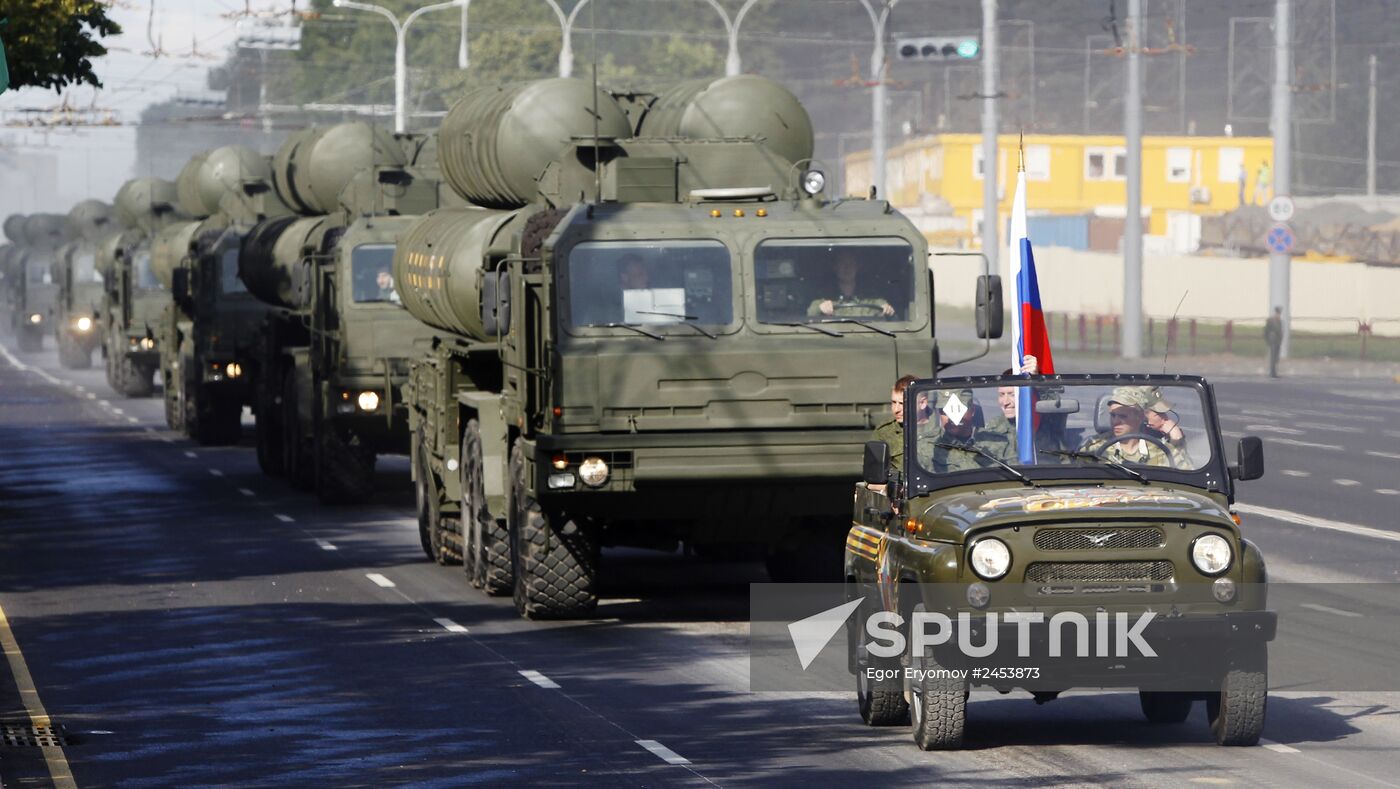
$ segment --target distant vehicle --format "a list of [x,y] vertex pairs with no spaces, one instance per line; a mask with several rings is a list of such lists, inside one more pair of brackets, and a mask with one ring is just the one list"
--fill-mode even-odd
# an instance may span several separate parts
[[100,344],[103,330],[100,313],[103,290],[102,276],[96,270],[96,246],[116,225],[111,205],[97,200],[85,200],[74,206],[67,216],[69,241],[58,250],[52,268],[52,278],[58,285],[54,325],[60,363],[65,367],[75,369],[91,367],[92,353]]

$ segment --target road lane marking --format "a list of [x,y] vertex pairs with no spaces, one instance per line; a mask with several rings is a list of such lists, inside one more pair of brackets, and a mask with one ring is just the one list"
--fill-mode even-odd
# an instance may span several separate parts
[[1323,449],[1335,451],[1343,451],[1345,448],[1339,445],[1315,443],[1282,437],[1270,437],[1268,440],[1272,443],[1282,444],[1307,448]]
[[139,418],[132,416],[128,416],[127,421],[134,424],[139,422]]
[[1301,603],[1300,607],[1334,615],[1352,618],[1363,618],[1362,614],[1313,603]]
[[121,415],[125,413],[123,409],[114,407],[111,408],[114,414]]
[[521,670],[517,672],[525,678],[540,687],[550,689],[560,689],[559,685],[538,671],[532,670]]
[[315,544],[324,551],[337,551],[338,547],[331,543],[321,539],[314,539]]
[[1242,512],[1288,523],[1395,542],[1400,542],[1400,533],[1382,530],[1370,527],[1295,513],[1277,509],[1242,503],[1237,503],[1235,509]]
[[185,456],[192,459],[197,458],[197,454],[192,451],[185,451]]
[[383,588],[393,588],[397,586],[393,581],[381,574],[375,573],[368,573],[365,577],[375,584]]
[[1305,431],[1293,428],[1279,426],[1260,424],[1248,424],[1244,426],[1244,430],[1249,431],[1272,433],[1277,433],[1296,436],[1305,434]]
[[1386,495],[1391,496],[1396,495],[1400,495],[1400,490],[1383,488],[1381,489],[1376,489],[1375,493],[1382,495]]
[[1359,481],[1350,479],[1341,478],[1337,479],[1334,479],[1334,484],[1345,487],[1356,486],[1360,484]]
[[1300,470],[1286,469],[1281,471],[1282,474],[1286,476],[1297,477],[1309,477],[1311,472]]
[[1389,459],[1400,460],[1400,454],[1369,450],[1367,450],[1365,454],[1375,457]]
[[435,618],[433,621],[449,632],[456,633],[467,633],[468,629],[448,618]]
[[241,488],[237,490],[240,494],[246,497],[252,497],[256,495],[254,491],[246,488]]
[[662,759],[665,763],[676,765],[689,765],[690,761],[655,740],[635,740],[636,744]]
[[87,399],[93,400],[97,399],[97,395],[91,392],[87,392],[85,395]]
[[222,471],[215,468],[211,468],[207,470],[212,476],[217,477],[221,477],[224,475]]
[[[0,645],[3,649],[21,699],[33,727],[38,728],[52,728],[53,724],[44,707],[25,660],[4,611],[0,607]],[[41,748],[51,780],[56,789],[77,789],[62,746],[46,746]]]
[[294,522],[294,518],[290,516],[283,514],[278,513],[274,515],[279,521],[289,523]]
[[1300,750],[1280,743],[1261,739],[1260,742],[1264,748],[1275,752],[1288,754],[1301,752]]

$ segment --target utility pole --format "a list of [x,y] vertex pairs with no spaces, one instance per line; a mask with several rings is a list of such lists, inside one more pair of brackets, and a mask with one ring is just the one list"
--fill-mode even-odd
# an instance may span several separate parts
[[[1273,147],[1274,195],[1291,197],[1291,0],[1275,0],[1274,39],[1274,73],[1271,126]],[[1271,253],[1269,297],[1266,314],[1272,315],[1274,307],[1282,307],[1282,330],[1281,358],[1288,358],[1291,339],[1291,305],[1290,291],[1291,255],[1287,253]]]
[[333,0],[333,7],[351,9],[376,13],[386,18],[393,26],[396,36],[395,67],[395,133],[403,133],[407,131],[406,93],[407,88],[406,47],[406,35],[409,27],[423,14],[428,12],[466,5],[469,0],[452,0],[418,8],[408,15],[401,24],[391,11],[381,6],[349,0]]
[[992,273],[1000,273],[999,254],[999,205],[998,138],[999,126],[997,97],[999,92],[998,81],[997,0],[982,0],[982,117],[983,183],[983,224],[981,234],[982,250],[988,257]]
[[874,34],[874,44],[870,64],[871,78],[873,82],[872,97],[872,129],[871,186],[876,189],[878,194],[887,198],[885,188],[886,166],[886,97],[885,79],[887,75],[887,61],[885,48],[886,26],[892,9],[900,0],[884,0],[878,12],[871,4],[871,0],[860,0],[870,18]]
[[[1142,114],[1141,75],[1141,0],[1128,0],[1127,78],[1124,126],[1126,142],[1126,209],[1123,241],[1124,249],[1124,288],[1122,334],[1122,354],[1124,359],[1138,359],[1142,354],[1143,305],[1142,298],[1142,267],[1141,180]],[[1105,167],[1113,167],[1113,162],[1106,162]]]
[[1373,53],[1369,58],[1369,96],[1368,119],[1367,154],[1367,183],[1366,192],[1368,197],[1372,199],[1373,203],[1376,196],[1376,153],[1377,117],[1377,57]]

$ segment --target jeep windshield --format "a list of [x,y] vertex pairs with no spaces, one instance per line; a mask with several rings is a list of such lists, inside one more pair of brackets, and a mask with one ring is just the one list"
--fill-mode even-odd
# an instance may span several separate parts
[[915,314],[914,255],[912,246],[902,238],[864,238],[860,239],[769,239],[757,245],[754,254],[758,321],[771,324],[827,323],[855,325],[910,321]]
[[618,241],[582,242],[571,249],[561,275],[561,291],[568,295],[564,308],[566,325],[573,329],[604,328],[659,338],[658,330],[702,336],[713,334],[699,327],[728,327],[734,320],[733,289],[730,250],[718,240],[678,240]]
[[[1079,376],[1025,377],[1008,376],[941,380],[935,384],[911,386],[906,395],[905,438],[910,477],[924,487],[938,487],[977,472],[996,479],[1014,478],[1017,472],[1032,480],[1089,476],[1143,483],[1151,479],[1175,479],[1212,488],[1201,479],[1219,475],[1217,425],[1204,384],[1171,376],[1094,377]],[[1033,411],[1028,425],[1022,422],[1021,413],[1028,403]]]

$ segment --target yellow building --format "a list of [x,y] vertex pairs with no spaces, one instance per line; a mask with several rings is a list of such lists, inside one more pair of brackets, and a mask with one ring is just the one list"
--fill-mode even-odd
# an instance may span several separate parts
[[[1142,143],[1142,204],[1144,216],[1150,216],[1148,234],[1167,235],[1169,221],[1183,214],[1206,215],[1230,211],[1239,205],[1243,191],[1245,202],[1268,202],[1272,189],[1255,190],[1261,165],[1269,163],[1268,183],[1272,183],[1272,139],[1259,137],[1147,136]],[[1026,135],[1024,139],[1028,215],[1125,215],[1126,140],[1120,136]],[[916,212],[941,198],[964,223],[955,223],[970,244],[977,245],[983,210],[982,146],[979,134],[941,134],[917,138],[891,148],[887,153],[888,197],[895,206]],[[999,204],[1003,228],[1013,199],[1019,135],[1001,135],[998,142]],[[852,195],[868,194],[870,181],[870,152],[862,151],[848,155],[844,163],[846,191]]]

